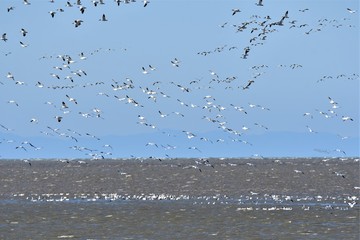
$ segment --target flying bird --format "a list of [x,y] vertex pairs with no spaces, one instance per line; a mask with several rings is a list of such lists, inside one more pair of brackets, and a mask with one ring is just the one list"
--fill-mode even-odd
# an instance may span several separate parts
[[243,90],[248,89],[249,89],[250,85],[256,81],[253,80],[249,80],[246,86],[243,87]]
[[148,142],[145,146],[154,146],[158,148],[158,145],[157,144],[152,142]]
[[354,121],[351,117],[347,116],[342,116],[342,120],[345,121]]
[[75,21],[74,19],[73,25],[74,23],[75,27],[79,27],[83,22],[83,20],[77,19]]
[[288,11],[286,11],[284,17],[285,18],[289,18],[288,15]]
[[21,34],[25,37],[28,32],[23,28],[21,30]]
[[11,6],[7,8],[7,12],[9,12],[15,9],[15,7]]
[[6,35],[8,34],[4,33],[3,33],[0,39],[1,40],[3,40],[5,42],[8,40]]
[[357,12],[355,11],[357,10],[353,10],[349,8],[347,8],[347,11],[352,14]]
[[304,12],[310,10],[307,8],[303,9],[298,10],[301,12]]
[[143,2],[143,7],[146,7],[150,2],[151,1],[145,0]]
[[29,46],[29,45],[24,43],[20,41],[20,43],[21,47],[25,48]]
[[262,1],[263,3],[263,0],[259,0],[258,3],[255,4],[258,6],[263,6]]
[[81,14],[84,14],[86,7],[85,6],[81,6],[79,10],[80,10]]
[[55,11],[52,11],[48,12],[51,16],[53,19],[56,13]]
[[150,64],[149,67],[151,71],[157,70],[156,69],[156,68],[151,66]]
[[80,60],[83,60],[87,59],[87,58],[82,51],[79,55],[80,56]]
[[164,114],[160,111],[157,112],[159,113],[161,118],[167,117],[169,114]]
[[76,99],[73,98],[68,95],[66,95],[66,96],[70,102],[75,102],[73,103],[78,104],[76,100]]
[[236,13],[238,13],[242,12],[238,9],[232,9],[232,13],[233,17]]
[[143,66],[142,68],[142,73],[144,74],[148,74],[148,72]]
[[180,61],[176,58],[173,59],[175,60],[171,60],[171,64],[175,67],[179,67],[179,65]]
[[104,13],[101,18],[100,17],[99,21],[108,21]]
[[250,47],[245,47],[244,50],[243,59],[246,59],[250,51]]
[[31,118],[30,121],[32,123],[36,123],[36,125],[39,121],[35,118]]
[[62,107],[63,109],[68,108],[68,107],[64,101],[62,103]]
[[14,77],[12,73],[8,72],[8,73],[6,77],[10,79],[15,80]]
[[53,77],[56,77],[54,78],[60,79],[59,75],[53,73],[49,74]]
[[64,117],[59,116],[55,116],[55,117],[57,121],[57,122],[61,122],[63,118]]
[[7,103],[14,104],[18,107],[19,106],[17,102],[14,100],[11,100],[7,101]]
[[308,129],[310,133],[317,133],[317,132],[313,130],[308,126],[306,126]]
[[73,7],[73,5],[68,1],[67,0],[66,6],[69,7]]
[[313,118],[312,114],[308,112],[306,112],[302,115],[305,116],[310,116],[308,117]]

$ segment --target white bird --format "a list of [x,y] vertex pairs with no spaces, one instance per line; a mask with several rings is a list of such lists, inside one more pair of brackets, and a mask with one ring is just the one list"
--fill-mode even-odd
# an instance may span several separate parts
[[74,82],[73,78],[71,76],[67,76],[63,79],[68,79],[72,82]]
[[245,126],[244,127],[243,125],[242,130],[246,131],[250,129],[249,128]]
[[173,113],[182,117],[184,117],[184,114],[183,114],[179,112],[173,112]]
[[260,127],[261,127],[267,130],[268,130],[268,127],[265,126],[261,124],[255,123],[253,124]]
[[351,207],[349,208],[353,208],[355,206],[356,202],[354,201],[352,202],[348,202],[348,205]]
[[21,34],[25,37],[28,32],[23,28],[21,30]]
[[350,13],[356,13],[356,10],[353,10],[349,8],[347,8],[347,11]]
[[17,106],[19,106],[17,102],[14,100],[11,100],[7,101],[7,103],[14,104]]
[[196,135],[188,131],[184,131],[182,132],[186,133],[188,139],[191,139],[195,137]]
[[13,75],[11,74],[13,73],[8,72],[7,77],[8,78],[13,80],[14,81],[15,80]]
[[108,97],[110,97],[107,93],[101,92],[100,92],[96,95],[102,95]]
[[113,149],[113,148],[110,144],[106,144],[104,145],[103,146],[103,147],[107,147]]
[[53,19],[56,13],[55,11],[49,11],[48,13],[50,14]]
[[80,114],[85,118],[89,118],[93,116],[89,113],[78,112],[80,113],[78,114]]
[[95,117],[102,118],[101,116],[102,112],[101,109],[95,108],[92,109],[93,111],[96,115],[97,116]]
[[68,108],[68,107],[64,101],[62,103],[62,108],[64,109]]
[[7,131],[12,131],[14,129],[11,129],[1,124],[0,123],[0,127],[1,127]]
[[16,81],[15,84],[20,85],[26,85],[25,82],[21,81]]
[[142,68],[142,73],[144,74],[148,74],[148,72],[143,66]]
[[34,85],[40,88],[43,88],[45,86],[40,82],[38,81],[36,85]]
[[211,70],[209,70],[210,74],[217,77],[218,78],[219,78],[218,74],[215,72]]
[[20,146],[15,147],[15,149],[23,149],[24,151],[28,151],[27,150],[24,146],[20,145]]
[[95,140],[100,140],[100,138],[94,135],[87,133],[84,134],[90,137],[97,139]]
[[306,126],[308,129],[310,133],[317,133],[317,132],[313,130],[308,126]]
[[262,1],[263,3],[263,0],[259,0],[258,3],[255,4],[258,6],[263,6]]
[[171,60],[171,64],[175,67],[179,67],[179,65],[180,61],[176,58],[173,59],[175,60]]
[[83,20],[77,19],[75,21],[74,19],[73,25],[74,23],[75,27],[79,27],[83,22]]
[[141,121],[146,121],[146,118],[144,116],[138,115],[138,119]]
[[56,77],[54,78],[60,79],[59,75],[53,73],[49,74],[53,77]]
[[254,104],[249,103],[249,107],[252,108],[259,106]]
[[35,118],[31,118],[30,121],[32,123],[36,123],[36,125],[39,121]]
[[87,76],[87,73],[83,70],[79,69],[77,72],[80,74],[85,74],[83,75]]
[[81,60],[85,60],[87,58],[82,51],[79,55]]
[[61,122],[63,118],[64,117],[58,116],[53,117],[58,121],[56,122]]
[[20,41],[21,48],[22,46],[24,48],[29,46],[29,45],[24,43]]
[[330,104],[337,105],[338,103],[334,101],[331,97],[328,97]]
[[158,148],[158,145],[157,144],[152,142],[148,142],[145,146],[154,146]]
[[80,6],[79,9],[82,15],[83,13],[84,15],[84,13],[86,9],[86,7],[84,6]]
[[76,100],[76,99],[73,98],[68,95],[66,95],[66,96],[70,102],[75,102],[73,103],[78,104]]
[[343,178],[347,178],[345,176],[345,174],[337,172],[333,171],[335,172],[331,172],[337,176],[339,176]]
[[3,40],[5,42],[8,40],[6,36],[8,34],[4,33],[3,33],[0,39],[1,40]]
[[342,116],[342,120],[345,121],[353,121],[353,119],[351,117],[347,116]]
[[146,7],[150,2],[151,1],[145,0],[143,0],[143,7]]
[[346,154],[346,152],[344,150],[338,149],[333,150],[336,152],[343,153],[345,156]]
[[160,117],[162,117],[163,118],[168,116],[168,114],[164,114],[160,111],[158,111],[160,115]]
[[187,148],[189,149],[196,150],[200,152],[202,151],[196,147],[192,146],[192,147]]
[[312,113],[306,112],[302,115],[305,116],[310,116],[308,117],[312,118],[314,117],[310,114]]
[[23,0],[23,3],[26,5],[31,5],[31,3],[27,0]]

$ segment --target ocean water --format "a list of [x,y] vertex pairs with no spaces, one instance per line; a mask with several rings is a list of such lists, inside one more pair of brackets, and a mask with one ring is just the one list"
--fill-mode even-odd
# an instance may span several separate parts
[[0,161],[1,184],[0,197],[0,239],[359,239],[359,185],[359,160],[352,158],[347,159],[210,159],[206,160],[192,159],[150,160],[104,160],[98,161],[84,160],[41,160],[26,162],[20,160],[14,161]]

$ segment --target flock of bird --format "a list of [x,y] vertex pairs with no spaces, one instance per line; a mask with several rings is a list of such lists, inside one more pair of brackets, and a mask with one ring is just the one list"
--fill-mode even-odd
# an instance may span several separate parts
[[[0,91],[10,85],[26,88],[30,92],[35,88],[47,90],[47,99],[53,99],[50,95],[61,96],[53,101],[45,100],[44,103],[52,119],[34,116],[25,120],[24,124],[31,123],[30,127],[36,127],[42,135],[52,138],[67,140],[70,149],[81,152],[85,156],[98,159],[111,157],[114,149],[112,144],[102,142],[102,138],[92,133],[110,117],[102,106],[95,106],[90,109],[83,103],[96,99],[94,103],[103,103],[106,109],[114,105],[117,110],[119,106],[127,112],[136,112],[133,119],[139,128],[145,128],[156,133],[161,133],[169,137],[188,139],[190,144],[182,150],[200,154],[204,153],[201,147],[191,141],[195,139],[210,144],[237,143],[249,146],[253,145],[246,138],[247,133],[253,129],[263,132],[271,130],[271,126],[267,126],[266,122],[250,121],[246,124],[233,123],[228,116],[238,112],[237,121],[259,112],[264,116],[271,111],[271,107],[251,102],[244,104],[229,103],[218,99],[216,91],[252,91],[256,84],[260,84],[269,69],[282,69],[300,72],[307,67],[300,63],[285,63],[272,66],[263,64],[250,66],[250,79],[244,80],[242,76],[234,75],[226,76],[211,69],[200,78],[191,78],[187,81],[162,81],[158,74],[163,70],[151,63],[138,67],[138,72],[146,81],[140,81],[127,76],[124,80],[113,79],[105,79],[94,81],[93,69],[86,69],[86,61],[109,54],[120,54],[119,49],[99,48],[92,51],[81,50],[77,53],[66,53],[41,56],[38,61],[53,65],[51,69],[47,69],[49,79],[32,79],[25,81],[18,79],[18,73],[5,70],[3,65],[4,76],[0,78]],[[291,18],[291,11],[285,10],[281,16],[268,16],[252,15],[248,21],[236,24],[226,22],[218,26],[222,29],[233,28],[235,34],[247,33],[249,38],[246,46],[225,44],[210,50],[202,50],[196,53],[201,57],[229,52],[238,52],[240,61],[246,62],[254,51],[259,51],[276,32],[299,29],[307,35],[322,31],[330,27],[356,27],[349,24],[350,18],[338,19],[319,19],[317,25],[310,25]],[[120,7],[124,4],[135,4],[137,0],[122,0],[108,1],[102,0],[66,2],[52,0],[47,3],[58,8],[48,12],[50,21],[54,18],[62,18],[61,14],[71,9],[78,8],[78,16],[86,15],[92,8],[98,8],[103,5]],[[336,100],[329,96],[328,110],[313,110],[299,115],[309,119],[309,124],[304,126],[312,135],[319,132],[311,126],[311,120],[317,115],[329,119],[338,119],[339,124],[354,122],[354,117],[337,111],[342,107]],[[167,119],[175,124],[177,129],[186,121],[194,122],[199,115],[203,124],[209,124],[214,130],[225,133],[224,138],[210,139],[205,134],[197,133],[193,126],[174,133],[161,126]],[[12,54],[13,49],[8,49],[6,43],[19,40],[21,48],[31,48],[32,44],[26,41],[31,33],[31,29],[20,28],[19,36],[11,36],[5,32],[0,35],[1,51],[6,50],[2,57],[3,61]],[[40,151],[44,148],[29,140],[20,142],[1,137],[0,145],[9,144],[16,151]],[[171,157],[171,150],[178,149],[176,145],[159,142],[155,139],[142,145],[147,149],[154,148],[162,151],[162,157]],[[317,83],[335,79],[360,80],[357,72],[335,76],[323,75]],[[71,118],[77,118],[81,121],[95,121],[95,125],[90,126],[88,131],[65,123]],[[184,63],[180,58],[175,56],[168,60],[168,69],[179,71]],[[17,100],[14,92],[14,98],[5,102],[17,110],[20,115],[25,103]],[[3,124],[0,119],[0,134],[17,132],[11,124]],[[98,149],[81,144],[90,138],[102,143]],[[72,21],[75,28],[80,28],[87,22],[80,17]],[[242,10],[235,8],[229,10],[229,15],[233,19],[242,14]],[[7,6],[7,14],[16,14],[17,6]],[[112,22],[104,12],[98,20],[102,22]],[[254,3],[258,8],[270,3],[260,0]],[[23,0],[23,6],[31,8],[34,4],[28,0]],[[329,151],[346,155],[345,151],[337,148]],[[143,0],[141,6],[149,7],[150,1]],[[311,10],[299,8],[298,12],[303,13]],[[349,14],[356,14],[356,10],[348,9]],[[0,156],[8,157],[12,155],[2,152]],[[126,49],[120,49],[121,53],[129,51]],[[167,104],[172,110],[168,112],[169,107],[162,109]],[[81,91],[89,94],[85,98]],[[215,93],[199,95],[203,92]],[[194,167],[207,163],[197,163]],[[347,139],[342,135],[340,139]]]

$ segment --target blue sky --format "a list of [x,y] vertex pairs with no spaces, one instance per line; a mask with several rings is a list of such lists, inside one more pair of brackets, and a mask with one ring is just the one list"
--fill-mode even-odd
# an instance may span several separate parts
[[[72,7],[65,6],[64,1],[30,1],[30,6],[18,1],[0,1],[0,34],[6,33],[7,41],[0,40],[0,104],[2,111],[0,134],[0,158],[91,157],[128,157],[132,156],[153,157],[206,157],[278,156],[359,156],[359,1],[263,1],[264,6],[257,6],[255,1],[152,1],[144,8],[142,1],[117,6],[114,1],[106,0],[104,5],[94,6],[91,1],[80,1],[86,10],[82,15],[75,0]],[[66,65],[60,56],[68,55],[76,62]],[[113,86],[129,85],[131,80],[132,88],[113,90]],[[273,23],[279,22],[287,10],[289,14],[281,26]],[[80,18],[84,22],[75,29],[73,21]],[[243,55],[246,47],[251,48],[245,60]],[[28,33],[24,38],[20,31],[23,27]],[[175,58],[179,61],[178,67],[171,65]],[[94,111],[95,108],[102,110],[99,118]],[[99,21],[103,13],[109,21]],[[62,122],[56,122],[55,116],[62,116]],[[66,95],[77,100],[78,104],[70,101]],[[56,11],[55,17],[51,18],[49,11]],[[188,139],[188,131],[197,136]],[[128,103],[132,99],[142,106]],[[80,59],[80,52],[86,56],[85,60]],[[20,41],[29,46],[21,48]],[[8,102],[14,99],[19,106]],[[240,9],[234,16],[232,9]],[[68,108],[61,108],[63,100]],[[357,11],[350,14],[347,8]],[[15,80],[7,77],[10,72]],[[15,9],[6,12],[11,5]],[[45,86],[39,89],[37,82]],[[353,119],[344,121],[343,116]],[[244,89],[251,79],[250,87]],[[69,75],[74,80],[64,79]],[[142,67],[149,73],[144,75]],[[86,71],[78,76],[79,70]],[[51,76],[56,73],[60,79]],[[151,70],[149,65],[157,69]]]

